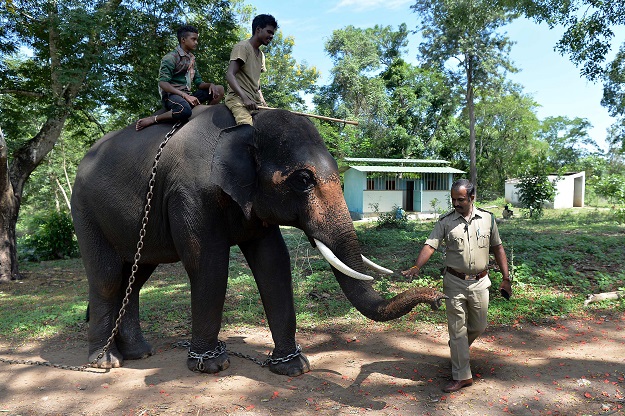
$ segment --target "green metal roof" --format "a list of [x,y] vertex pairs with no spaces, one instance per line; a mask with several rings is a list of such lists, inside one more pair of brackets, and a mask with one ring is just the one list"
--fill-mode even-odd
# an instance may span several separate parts
[[424,166],[413,166],[409,167],[405,166],[350,166],[350,168],[363,172],[376,172],[399,173],[464,173],[466,172],[450,167]]
[[445,160],[423,159],[400,159],[378,158],[355,158],[347,157],[343,160],[350,162],[357,162],[380,163],[396,163],[394,164],[403,163],[422,163],[437,164],[449,164],[450,162]]

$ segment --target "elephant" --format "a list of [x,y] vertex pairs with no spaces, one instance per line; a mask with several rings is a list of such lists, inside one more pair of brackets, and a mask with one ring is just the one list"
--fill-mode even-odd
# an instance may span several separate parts
[[[136,132],[134,124],[106,135],[95,143],[79,164],[71,199],[71,212],[88,283],[89,319],[88,333],[89,359],[94,367],[109,368],[122,366],[124,360],[145,358],[155,352],[141,331],[139,317],[139,291],[159,264],[181,262],[189,279],[191,299],[191,337],[187,365],[193,372],[216,373],[230,367],[229,354],[219,339],[228,275],[229,253],[232,246],[238,245],[250,268],[257,284],[274,344],[269,370],[278,374],[297,376],[310,370],[309,361],[295,342],[296,322],[289,253],[280,231],[280,225],[299,227],[305,233],[313,247],[319,247],[328,260],[343,292],[354,307],[369,318],[379,322],[394,319],[410,312],[418,303],[429,303],[435,310],[446,296],[432,288],[413,288],[386,300],[373,289],[367,266],[377,267],[362,255],[353,224],[342,192],[338,167],[314,125],[308,118],[283,110],[264,110],[255,116],[254,125],[236,125],[230,112],[223,104],[196,107],[191,118],[172,135],[166,145],[161,144],[173,125],[161,123]],[[134,281],[120,324],[116,322],[133,268]],[[156,153],[161,151],[154,179],[149,181]],[[148,220],[143,222],[148,188],[150,192]],[[116,326],[118,330],[105,354],[101,353]],[[136,253],[140,234],[143,239],[138,262]]]

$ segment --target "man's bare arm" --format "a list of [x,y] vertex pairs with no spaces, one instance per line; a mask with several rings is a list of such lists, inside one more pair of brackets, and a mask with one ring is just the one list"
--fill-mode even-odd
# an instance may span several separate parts
[[414,277],[418,276],[420,269],[425,265],[435,251],[436,251],[431,245],[425,244],[419,254],[415,265],[409,269],[401,272],[402,275],[409,277]]
[[242,60],[236,59],[238,60],[231,60],[228,68],[226,74],[226,79],[229,85],[232,89],[241,99],[243,103],[248,110],[257,110],[258,108],[256,102],[249,98],[245,92],[243,91],[238,82],[235,75],[239,72],[243,64]]

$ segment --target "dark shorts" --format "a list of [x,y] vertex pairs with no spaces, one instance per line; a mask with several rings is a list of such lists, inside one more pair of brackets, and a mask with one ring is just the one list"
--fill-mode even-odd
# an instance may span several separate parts
[[[171,110],[173,119],[178,120],[186,120],[190,118],[192,113],[192,106],[180,95],[164,93],[162,101],[163,105],[166,110]],[[209,91],[200,89],[190,95],[197,97],[200,103],[208,102],[212,101],[213,97]]]

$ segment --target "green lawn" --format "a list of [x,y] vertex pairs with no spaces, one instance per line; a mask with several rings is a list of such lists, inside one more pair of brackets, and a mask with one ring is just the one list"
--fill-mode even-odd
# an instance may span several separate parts
[[[514,218],[499,225],[500,233],[514,271],[514,296],[508,303],[497,292],[500,276],[497,271],[491,274],[493,282],[490,315],[491,325],[514,325],[564,317],[581,317],[598,309],[614,312],[625,312],[625,301],[606,301],[583,308],[585,294],[617,290],[625,286],[625,227],[614,222],[610,210],[587,209],[547,210],[544,218],[537,222],[522,218]],[[0,319],[0,337],[18,342],[38,338],[83,336],[86,325],[84,321],[87,304],[87,284],[80,259],[36,263],[22,263],[20,267],[26,278],[22,281],[0,285],[0,301],[2,308]],[[361,328],[371,323],[355,310],[344,297],[327,264],[298,229],[284,228],[283,233],[291,254],[298,326],[302,330],[339,325],[348,328]],[[160,266],[142,291],[142,320],[145,331],[163,336],[184,336],[190,332],[190,299],[187,278],[180,264]],[[411,266],[433,226],[433,222],[410,221],[403,229],[378,228],[375,222],[359,222],[355,224],[364,254],[381,265],[399,271]],[[230,277],[224,320],[224,327],[265,325],[265,319],[255,283],[240,252],[235,247],[231,254]],[[440,271],[443,259],[436,253],[424,268],[420,277],[413,281],[397,275],[376,278],[375,286],[385,297],[415,286],[430,286],[441,288]],[[382,325],[399,330],[414,330],[415,322],[445,323],[444,310],[434,311],[421,304],[405,317]],[[501,217],[501,210],[493,209],[497,216]]]

